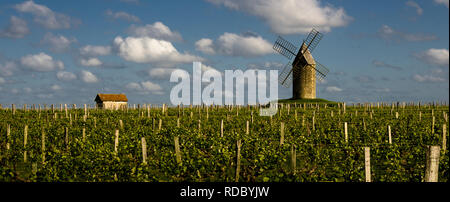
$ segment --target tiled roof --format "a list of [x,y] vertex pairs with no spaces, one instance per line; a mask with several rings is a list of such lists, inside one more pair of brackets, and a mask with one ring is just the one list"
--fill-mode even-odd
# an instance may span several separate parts
[[95,101],[118,101],[127,102],[128,100],[125,94],[97,94]]

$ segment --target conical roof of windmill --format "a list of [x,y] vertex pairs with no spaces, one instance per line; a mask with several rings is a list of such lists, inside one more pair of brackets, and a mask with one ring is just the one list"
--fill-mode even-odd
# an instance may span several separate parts
[[312,65],[316,64],[316,63],[312,55],[308,49],[307,48],[306,44],[302,44],[301,51],[302,49],[301,53],[302,51],[303,56],[308,64]]

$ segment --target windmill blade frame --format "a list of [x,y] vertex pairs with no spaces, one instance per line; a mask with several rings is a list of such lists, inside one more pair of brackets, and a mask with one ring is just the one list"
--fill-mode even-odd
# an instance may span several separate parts
[[329,72],[328,68],[327,68],[323,65],[316,61],[315,67],[311,65],[308,66],[310,66],[316,70],[317,76],[320,79],[318,80],[323,80],[327,75]]
[[275,50],[282,55],[288,58],[289,59],[293,59],[291,58],[296,57],[296,55],[298,48],[294,45],[280,36],[278,36],[278,38],[275,43],[273,47],[274,51]]
[[293,77],[293,69],[290,63],[288,63],[283,69],[278,78],[279,78],[279,83],[283,86],[287,88],[289,88],[291,86]]
[[312,29],[312,30],[308,35],[306,39],[304,41],[305,44],[307,44],[307,48],[311,54],[313,51],[317,46],[321,40],[323,36],[323,34],[318,31],[314,29]]

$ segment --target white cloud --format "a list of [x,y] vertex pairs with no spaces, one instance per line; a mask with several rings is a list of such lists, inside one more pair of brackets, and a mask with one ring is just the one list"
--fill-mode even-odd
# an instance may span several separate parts
[[16,63],[11,61],[8,61],[3,64],[0,64],[0,75],[5,76],[12,76],[15,70],[16,72],[17,68],[17,64]]
[[57,91],[62,89],[62,87],[56,84],[55,84],[51,86],[51,88],[53,91]]
[[432,65],[447,66],[449,65],[449,53],[448,49],[436,49],[432,48],[420,53],[415,55],[417,58],[427,63]]
[[443,82],[447,81],[443,78],[438,76],[432,75],[422,75],[417,74],[413,75],[413,80],[417,81],[418,82],[429,82],[433,83],[438,82]]
[[153,69],[149,69],[148,73],[150,77],[161,79],[165,79],[170,78],[171,73],[175,70],[177,69],[173,68],[151,68]]
[[204,39],[201,39],[195,43],[196,49],[197,50],[202,52],[206,54],[211,54],[209,55],[215,54],[214,46],[213,41],[213,40],[206,38],[202,38]]
[[70,17],[63,14],[52,11],[52,10],[44,5],[42,5],[34,3],[34,1],[30,0],[31,1],[26,1],[21,4],[19,4],[15,5],[15,9],[20,12],[32,14],[35,22],[49,29],[65,29],[70,28],[72,24],[78,24],[77,20],[71,19]]
[[80,76],[81,80],[86,83],[95,83],[99,81],[97,77],[92,73],[88,71],[82,70]]
[[139,83],[133,82],[128,83],[126,86],[127,89],[137,91],[141,93],[146,93],[150,92],[156,94],[162,94],[162,89],[160,85],[153,83],[150,81],[144,81]]
[[4,78],[0,77],[0,84],[4,84],[6,82]]
[[131,90],[142,90],[142,87],[140,86],[141,85],[135,82],[131,82],[127,84],[126,87],[127,88]]
[[224,33],[214,42],[210,39],[202,39],[196,42],[196,49],[206,54],[219,54],[233,56],[241,56],[246,57],[259,56],[267,54],[273,53],[272,44],[267,41],[260,36],[252,33],[247,33],[242,35],[238,35],[233,33]]
[[378,36],[386,40],[402,41],[402,40],[414,42],[425,41],[430,41],[435,40],[438,38],[434,35],[428,35],[420,33],[416,34],[406,33],[399,31],[395,30],[389,26],[387,25],[382,25],[382,26],[378,31]]
[[335,86],[328,86],[327,88],[326,86],[326,91],[328,92],[332,92],[330,93],[335,92],[341,92],[343,89],[340,88]]
[[61,70],[64,69],[64,65],[62,61],[56,60],[55,60],[50,56],[42,52],[41,53],[33,55],[27,55],[21,58],[20,61],[21,65],[25,67],[26,68],[36,71],[43,72],[53,71],[59,69]]
[[59,80],[64,81],[70,81],[76,79],[77,77],[74,73],[65,71],[59,71],[56,75]]
[[141,82],[141,85],[144,90],[149,91],[159,91],[163,89],[157,84],[153,83],[149,81],[144,81],[146,82]]
[[41,44],[50,46],[50,50],[51,50],[58,53],[68,50],[71,44],[77,40],[73,39],[68,39],[68,38],[61,35],[54,35],[51,33],[47,33],[41,41]]
[[276,33],[283,34],[308,33],[314,27],[321,31],[326,32],[331,31],[332,28],[345,26],[353,19],[348,16],[342,7],[338,8],[335,7],[330,4],[322,5],[319,0],[286,0],[282,1],[278,0],[249,0],[245,1],[239,0],[206,0],[218,5],[224,5],[224,6],[234,10],[243,11],[261,18],[270,26],[272,31]]
[[132,25],[128,30],[128,31],[132,36],[139,37],[148,37],[156,39],[164,40],[169,41],[181,41],[182,39],[181,35],[177,32],[173,32],[169,27],[165,25],[161,22],[156,22],[153,24],[148,24],[144,26],[140,26]]
[[389,64],[382,61],[377,60],[373,60],[372,63],[374,66],[379,67],[384,67],[393,69],[398,70],[402,70],[403,68],[398,66]]
[[101,66],[103,63],[97,58],[90,58],[86,59],[82,58],[80,60],[80,64],[83,66],[90,67],[94,67]]
[[[148,75],[153,78],[160,79],[169,79],[173,71],[178,70],[177,68],[152,68],[148,70]],[[220,75],[221,77],[223,73],[212,67],[204,64],[203,63],[201,69],[203,73],[206,71],[211,70]]]
[[190,63],[194,61],[201,61],[204,59],[187,53],[183,54],[179,53],[171,43],[167,41],[146,37],[131,37],[123,38],[119,36],[114,39],[114,45],[117,51],[119,56],[128,61],[139,63],[150,63],[154,62],[159,63]]
[[80,49],[80,54],[84,56],[103,56],[111,54],[112,48],[109,46],[98,46],[88,45],[81,48]]
[[132,22],[140,22],[140,20],[137,16],[121,11],[117,12],[113,12],[113,11],[108,9],[106,12],[106,15],[111,18],[116,19],[124,20]]
[[209,71],[210,70],[215,71],[220,73],[221,72],[214,68],[214,67],[203,64],[202,63],[202,67],[201,68],[202,72]]
[[13,16],[11,16],[9,25],[5,28],[1,30],[0,31],[0,37],[13,38],[22,38],[28,34],[29,34],[29,30],[26,22],[20,18]]
[[445,6],[448,8],[449,8],[449,0],[434,0],[435,3],[444,5]]
[[405,4],[408,6],[412,7],[416,9],[416,13],[419,15],[422,15],[423,14],[423,10],[416,2],[412,1],[407,1]]

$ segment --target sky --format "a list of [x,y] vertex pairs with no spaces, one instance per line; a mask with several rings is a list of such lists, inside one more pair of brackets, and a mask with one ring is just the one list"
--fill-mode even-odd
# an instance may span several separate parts
[[[330,70],[325,79],[317,82],[317,97],[335,101],[354,102],[449,102],[449,0],[380,0],[376,1],[346,0],[195,0],[83,0],[71,1],[49,0],[1,0],[0,5],[0,103],[5,107],[13,104],[93,104],[96,93],[126,93],[130,104],[147,103],[159,104],[170,103],[170,92],[177,83],[169,80],[172,72],[178,68],[192,73],[193,61],[203,62],[202,70],[212,69],[221,72],[225,70],[250,69],[281,70],[290,61],[272,49],[277,36],[281,36],[298,47],[313,27],[325,35],[313,53],[313,57]],[[293,89],[279,86],[279,98],[289,98]]]

